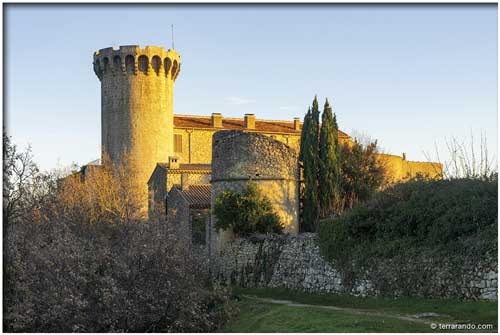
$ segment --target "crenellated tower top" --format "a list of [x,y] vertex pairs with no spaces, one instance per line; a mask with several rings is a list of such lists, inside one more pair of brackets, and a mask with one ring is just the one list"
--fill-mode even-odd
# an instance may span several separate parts
[[120,46],[117,50],[111,47],[102,49],[94,53],[93,60],[94,72],[100,80],[106,75],[149,75],[164,76],[173,81],[175,81],[180,71],[180,55],[173,49],[165,50],[165,48],[156,46],[147,46],[143,48],[137,45],[131,45],[129,46]]

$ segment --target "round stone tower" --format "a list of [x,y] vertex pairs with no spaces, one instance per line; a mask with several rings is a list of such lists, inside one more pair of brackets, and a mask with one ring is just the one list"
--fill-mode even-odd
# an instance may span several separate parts
[[[299,204],[298,181],[299,176],[298,163],[298,158],[295,151],[285,144],[268,136],[256,133],[232,130],[233,131],[219,131],[214,134],[212,140],[212,185],[211,198],[212,208],[218,195],[225,190],[242,191],[251,180],[260,190],[261,194],[265,196],[270,200],[274,210],[280,217],[285,227],[285,232],[291,234],[298,234],[298,218]],[[211,227],[211,249],[222,249],[227,241],[231,240],[233,236],[229,231],[220,232],[219,236],[213,228],[217,219],[212,214]]]
[[102,157],[107,154],[113,164],[121,164],[125,159],[130,171],[131,177],[140,193],[141,199],[145,212],[147,208],[147,182],[158,162],[168,162],[169,156],[173,156],[173,101],[174,83],[180,71],[180,55],[174,50],[166,50],[162,47],[152,46],[143,47],[135,46],[122,46],[118,49],[108,48],[102,49],[94,53],[93,61],[94,71],[101,82],[101,120],[102,142]]

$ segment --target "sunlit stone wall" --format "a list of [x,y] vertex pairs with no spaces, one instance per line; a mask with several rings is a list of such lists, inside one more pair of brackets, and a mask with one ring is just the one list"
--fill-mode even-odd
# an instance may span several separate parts
[[[212,209],[216,198],[224,190],[241,191],[251,181],[255,183],[263,195],[269,198],[275,211],[281,218],[285,226],[285,233],[297,234],[298,228],[299,195],[298,190],[298,160],[296,151],[279,141],[265,135],[240,131],[221,131],[214,134],[212,148]],[[232,238],[230,232],[222,232],[218,237],[217,246],[222,247],[224,243]],[[212,215],[212,228],[216,218]]]

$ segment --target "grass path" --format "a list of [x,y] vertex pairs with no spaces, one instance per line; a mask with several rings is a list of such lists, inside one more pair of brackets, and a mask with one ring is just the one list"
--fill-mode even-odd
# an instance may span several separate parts
[[474,301],[462,301],[447,299],[400,298],[394,299],[378,297],[369,297],[365,298],[339,294],[326,294],[310,293],[280,288],[263,288],[259,289],[245,288],[233,288],[234,295],[240,299],[234,302],[238,312],[221,331],[226,332],[264,333],[281,332],[300,332],[343,333],[358,332],[384,333],[405,332],[421,333],[446,332],[445,330],[435,329],[444,324],[487,324],[493,327],[486,330],[447,330],[447,332],[496,332],[497,326],[497,313],[498,307],[496,302]]
[[[415,322],[425,324],[430,326],[434,321],[423,318],[419,318],[410,316],[399,315],[377,312],[373,312],[368,310],[340,307],[328,305],[315,305],[299,303],[286,300],[282,300],[266,298],[260,298],[255,296],[247,295],[243,295],[243,297],[253,300],[260,301],[265,303],[285,305],[291,307],[316,308],[347,312],[351,314],[357,315],[372,316],[377,317],[392,318],[400,320],[405,321]],[[438,317],[442,317],[445,315],[435,315]]]

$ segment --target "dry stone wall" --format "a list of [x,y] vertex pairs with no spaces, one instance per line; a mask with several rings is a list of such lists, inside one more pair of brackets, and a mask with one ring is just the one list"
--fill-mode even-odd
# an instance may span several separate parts
[[358,296],[368,296],[381,295],[392,296],[407,295],[425,297],[438,297],[497,300],[497,259],[485,259],[482,264],[469,265],[459,271],[447,267],[446,260],[439,262],[440,267],[421,270],[427,266],[436,266],[436,263],[428,262],[423,259],[414,259],[404,264],[387,262],[379,269],[381,273],[369,273],[358,275],[354,282],[348,281],[342,273],[321,257],[315,234],[308,233],[296,236],[254,237],[250,239],[240,239],[232,241],[213,260],[213,273],[216,279],[222,283],[247,287],[281,287],[312,292],[345,293]]

